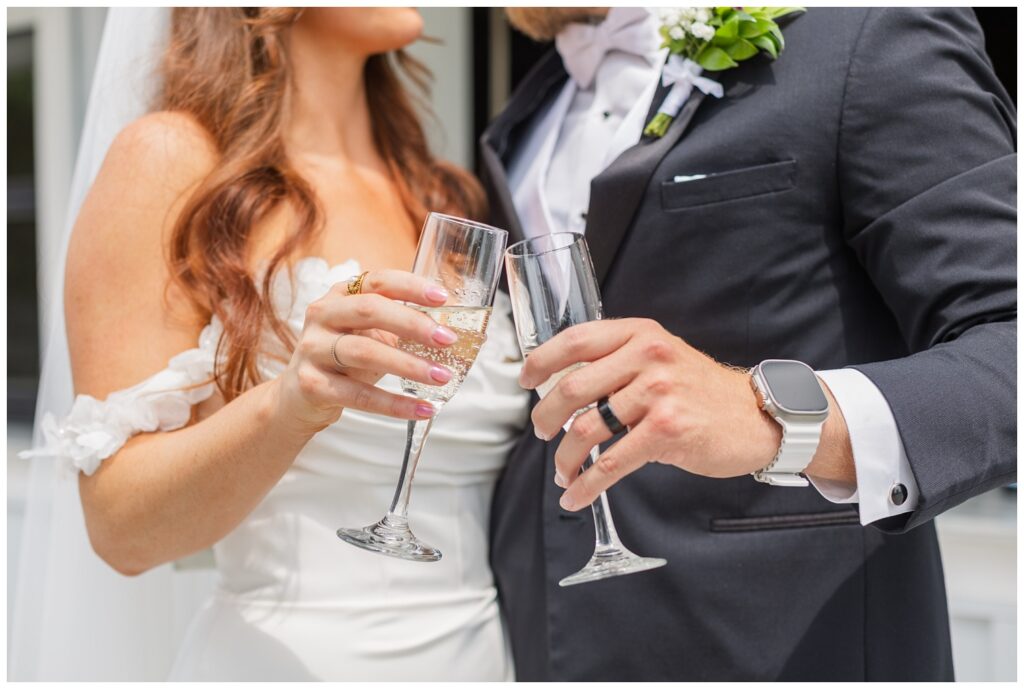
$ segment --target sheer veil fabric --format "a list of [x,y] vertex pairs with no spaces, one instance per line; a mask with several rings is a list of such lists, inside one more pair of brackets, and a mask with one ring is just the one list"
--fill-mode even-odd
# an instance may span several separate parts
[[[161,680],[167,677],[185,627],[212,583],[214,572],[181,572],[167,564],[132,579],[119,575],[97,557],[89,545],[78,495],[77,474],[48,459],[32,459],[18,570],[15,599],[11,601],[13,621],[9,646],[9,680]],[[115,136],[125,125],[147,112],[158,84],[154,71],[169,38],[170,10],[165,8],[113,8],[108,11],[71,188],[61,244],[61,265],[52,271],[55,301],[42,307],[50,309],[50,330],[45,339],[34,442],[41,442],[39,423],[47,411],[61,417],[71,409],[73,390],[63,312],[63,278],[67,241],[79,208]]]

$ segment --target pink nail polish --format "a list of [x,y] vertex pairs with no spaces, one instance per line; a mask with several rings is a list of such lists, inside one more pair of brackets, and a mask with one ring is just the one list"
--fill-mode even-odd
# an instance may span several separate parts
[[452,375],[450,371],[440,366],[432,366],[430,369],[430,374],[431,378],[439,383],[446,383],[451,379]]
[[425,293],[428,299],[430,299],[434,301],[443,302],[447,301],[449,294],[444,288],[436,286],[432,286],[427,288]]
[[433,339],[440,344],[445,345],[449,345],[453,343],[458,339],[456,334],[449,329],[443,326],[438,326],[434,331],[432,335]]
[[434,407],[428,403],[420,403],[415,406],[415,411],[417,415],[423,418],[427,418],[431,417],[436,414]]

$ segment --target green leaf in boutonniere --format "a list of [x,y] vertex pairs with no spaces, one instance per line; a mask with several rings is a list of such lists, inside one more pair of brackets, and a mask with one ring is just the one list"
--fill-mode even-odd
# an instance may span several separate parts
[[663,23],[659,30],[663,40],[662,46],[669,49],[670,57],[662,76],[663,84],[673,86],[655,116],[645,128],[644,135],[662,137],[694,87],[717,98],[722,96],[721,84],[700,76],[701,71],[716,72],[737,67],[739,63],[762,53],[776,60],[785,46],[782,32],[775,20],[794,13],[806,11],[800,7],[715,7],[711,8],[673,8],[658,10]]
[[758,48],[748,40],[740,38],[725,49],[730,58],[737,62],[745,60],[757,54]]
[[709,44],[697,54],[696,61],[702,68],[708,71],[719,71],[734,67],[738,64],[729,54],[726,50]]
[[763,35],[750,39],[750,42],[768,54],[772,59],[776,59],[779,53],[778,48],[774,40],[767,36]]

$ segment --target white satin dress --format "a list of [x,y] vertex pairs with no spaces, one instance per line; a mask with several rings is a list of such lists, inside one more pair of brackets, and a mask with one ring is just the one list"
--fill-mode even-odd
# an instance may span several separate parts
[[[521,365],[507,295],[498,293],[485,344],[461,388],[435,421],[416,471],[409,515],[416,536],[444,552],[439,563],[410,562],[363,551],[337,539],[336,528],[367,526],[382,517],[393,496],[406,440],[406,422],[351,410],[308,442],[280,481],[246,519],[213,548],[220,582],[190,626],[171,673],[172,680],[513,680],[514,672],[488,559],[488,523],[493,487],[512,445],[528,419],[528,394],[516,384]],[[165,371],[102,402],[81,396],[67,420],[50,424],[54,442],[84,470],[114,452],[131,434],[144,430],[169,430],[185,424],[190,407],[213,392],[211,385],[185,393],[170,389],[208,379],[221,326],[215,321],[203,331],[199,347],[176,356]],[[307,258],[296,264],[291,281],[282,270],[274,290],[275,306],[298,334],[308,305],[335,284],[361,272],[354,260],[331,268],[320,258]],[[278,375],[285,365],[265,357],[260,362],[266,376]],[[380,386],[400,393],[399,380],[388,376]]]

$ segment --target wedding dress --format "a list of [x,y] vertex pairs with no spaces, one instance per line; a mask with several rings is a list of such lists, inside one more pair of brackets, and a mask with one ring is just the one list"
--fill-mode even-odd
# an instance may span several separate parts
[[[488,519],[494,484],[513,443],[527,421],[528,394],[516,384],[521,364],[506,294],[498,292],[485,344],[462,386],[435,420],[416,472],[409,517],[417,535],[444,552],[438,563],[410,562],[367,552],[343,543],[334,535],[338,526],[360,526],[376,521],[391,502],[404,449],[407,422],[352,410],[310,440],[276,486],[245,519],[213,548],[219,577],[215,591],[189,627],[169,678],[177,680],[511,680],[513,668],[488,561]],[[173,357],[167,368],[132,388],[114,393],[102,402],[79,395],[68,417],[44,421],[45,453],[69,458],[79,469],[90,470],[138,431],[169,430],[185,425],[192,405],[214,393],[209,380],[221,327],[215,318],[202,332],[197,347]],[[321,258],[306,258],[276,276],[273,306],[296,334],[300,333],[306,307],[335,284],[360,274],[356,260],[331,267]],[[277,376],[286,365],[268,354],[259,360],[265,377]],[[398,379],[388,375],[378,385],[401,393]],[[268,332],[262,352],[280,347]]]

